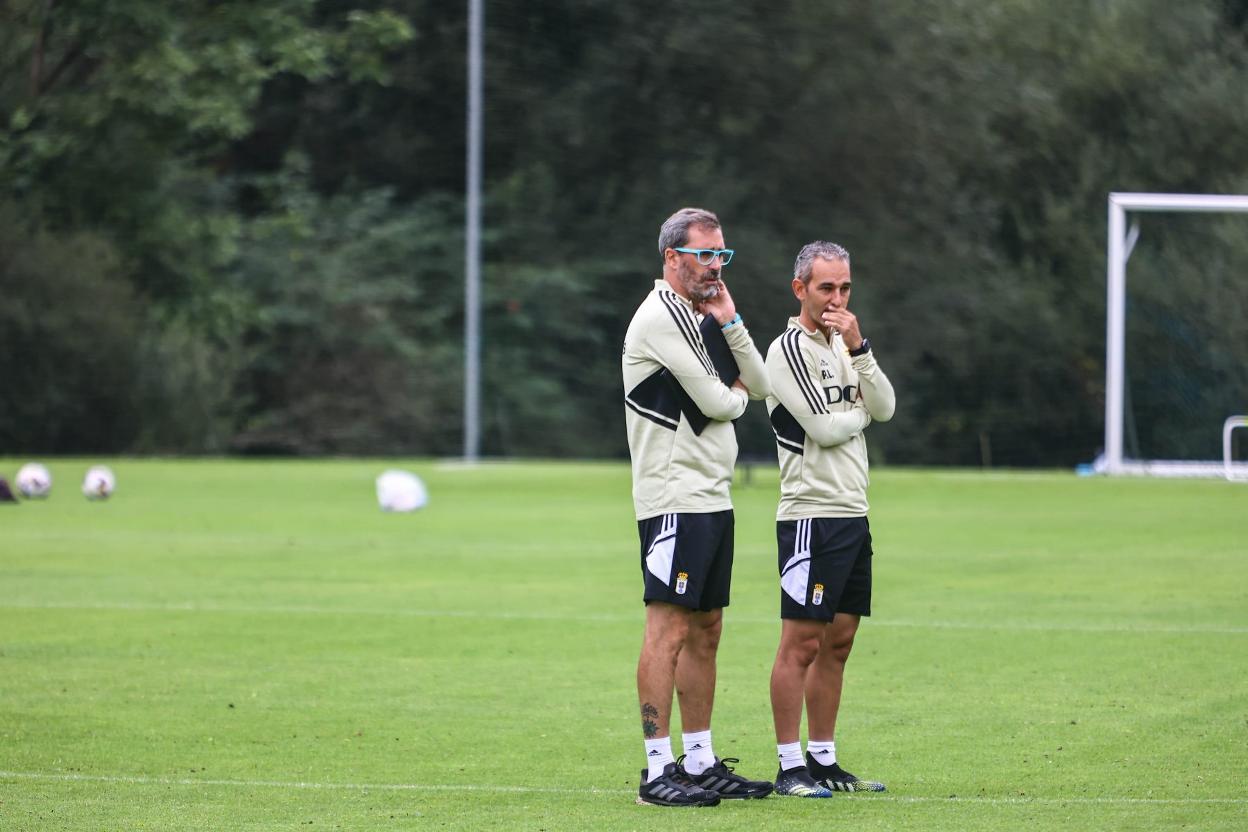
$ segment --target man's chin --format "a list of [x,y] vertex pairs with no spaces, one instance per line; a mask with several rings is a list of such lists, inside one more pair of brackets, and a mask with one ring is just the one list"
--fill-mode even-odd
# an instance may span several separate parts
[[699,285],[691,288],[690,293],[691,298],[697,302],[702,302],[713,298],[717,296],[719,292],[718,286],[712,283]]

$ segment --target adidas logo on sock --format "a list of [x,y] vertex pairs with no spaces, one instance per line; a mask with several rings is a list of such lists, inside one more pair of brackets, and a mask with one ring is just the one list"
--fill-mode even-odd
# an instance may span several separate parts
[[704,746],[700,743],[698,743],[691,746],[690,750],[696,750],[704,748]]
[[660,751],[656,749],[649,752],[648,756],[662,756]]
[[817,755],[827,755],[831,752],[827,749],[820,749],[814,753]]

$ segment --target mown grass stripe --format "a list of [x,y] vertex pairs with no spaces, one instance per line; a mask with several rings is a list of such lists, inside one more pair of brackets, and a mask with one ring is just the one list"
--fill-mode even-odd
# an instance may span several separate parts
[[[490,620],[517,620],[595,622],[639,622],[643,619],[640,610],[635,614],[594,614],[474,610],[398,609],[295,605],[219,605],[208,603],[78,602],[38,602],[0,601],[0,609],[147,612],[190,612],[228,614],[360,615],[426,618],[474,618]],[[986,623],[962,621],[871,618],[870,626],[927,629],[957,629],[987,631],[1091,632],[1096,633],[1206,635],[1213,634],[1248,635],[1248,627],[1226,626],[1107,625],[1090,623],[1000,622]],[[726,619],[746,623],[772,623],[774,617],[726,613]]]
[[[78,782],[149,786],[211,786],[218,787],[361,791],[438,792],[477,792],[598,796],[613,796],[634,795],[634,789],[618,789],[537,787],[488,784],[327,783],[323,782],[225,779],[170,778],[118,775],[94,775],[40,772],[0,771],[0,779],[36,780],[50,782]],[[1197,805],[1248,805],[1248,798],[1169,798],[1102,796],[1085,797],[1015,796],[951,796],[883,794],[876,793],[869,797],[848,799],[913,803],[969,803],[1001,805],[1055,804]]]

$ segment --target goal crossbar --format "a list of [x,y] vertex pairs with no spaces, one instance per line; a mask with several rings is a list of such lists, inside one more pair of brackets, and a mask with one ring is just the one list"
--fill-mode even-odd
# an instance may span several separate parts
[[1125,316],[1126,264],[1139,229],[1126,230],[1127,212],[1171,212],[1248,213],[1248,195],[1175,194],[1110,192],[1108,199],[1106,390],[1105,413],[1105,472],[1112,476],[1139,474],[1168,476],[1220,476],[1225,468],[1215,462],[1201,463],[1125,460],[1123,454],[1124,396],[1125,386]]

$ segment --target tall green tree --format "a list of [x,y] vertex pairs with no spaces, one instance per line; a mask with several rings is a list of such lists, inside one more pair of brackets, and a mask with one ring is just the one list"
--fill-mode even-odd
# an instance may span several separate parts
[[[283,77],[313,82],[342,76],[360,84],[385,82],[381,57],[413,36],[409,23],[391,11],[342,8],[329,12],[310,0],[281,0],[261,6],[239,2],[156,3],[145,0],[99,3],[12,0],[0,18],[0,200],[50,238],[72,243],[86,235],[109,253],[109,268],[96,267],[75,296],[88,297],[103,270],[130,288],[129,304],[99,304],[91,311],[100,330],[131,329],[130,350],[116,366],[142,368],[132,374],[111,374],[115,398],[147,405],[132,412],[133,424],[117,432],[107,446],[155,450],[207,450],[223,448],[235,429],[230,373],[242,362],[239,335],[250,313],[251,299],[221,278],[232,270],[247,217],[238,210],[236,192],[225,165],[231,145],[252,132],[255,109],[267,84]],[[66,366],[44,366],[45,383],[25,391],[44,410],[65,406],[53,391],[79,371],[66,354],[51,351],[42,356],[19,352],[18,358],[38,367],[57,354]],[[43,286],[11,284],[5,302],[23,308],[31,320],[54,317]],[[52,244],[25,246],[22,257],[50,259],[23,267],[44,274],[64,265]],[[13,446],[49,445],[31,433],[12,437]]]

